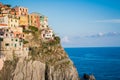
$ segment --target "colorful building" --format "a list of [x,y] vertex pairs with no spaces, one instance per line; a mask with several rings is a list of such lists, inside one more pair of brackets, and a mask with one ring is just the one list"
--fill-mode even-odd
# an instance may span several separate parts
[[21,38],[19,34],[18,36],[18,32],[16,35],[16,32],[12,32],[14,31],[9,28],[0,28],[0,53],[3,55],[5,55],[7,60],[9,60],[13,59],[13,55],[19,57],[27,56],[29,51],[29,49],[28,48],[23,46],[23,41],[22,36]]
[[6,16],[0,16],[0,25],[7,25],[8,27],[8,17]]
[[28,8],[22,7],[17,6],[17,7],[12,8],[15,9],[16,12],[18,12],[17,16],[27,16],[28,14]]
[[19,19],[19,25],[22,26],[28,26],[28,16],[20,16]]
[[19,19],[14,15],[9,15],[8,18],[8,26],[12,28],[20,26],[19,25]]
[[48,18],[46,16],[42,15],[40,17],[40,25],[41,23],[40,28],[43,29],[48,28]]
[[38,28],[40,28],[40,15],[37,13],[32,13],[28,15],[28,21],[29,25],[34,26]]
[[54,34],[52,29],[46,28],[48,29],[43,29],[41,33],[41,36],[43,40],[53,40],[54,38]]
[[6,16],[0,16],[0,24],[3,28],[3,26],[7,26],[11,28],[14,28],[19,26],[19,19],[14,16],[16,15],[10,15]]
[[[28,8],[22,7],[17,6],[17,7],[12,8],[15,10],[15,14],[18,18],[19,16],[19,25],[22,26],[28,26]],[[14,11],[13,10],[13,12],[14,12]]]

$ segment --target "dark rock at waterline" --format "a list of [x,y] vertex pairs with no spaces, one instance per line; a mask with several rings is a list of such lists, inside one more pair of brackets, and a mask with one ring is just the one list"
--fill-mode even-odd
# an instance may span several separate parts
[[80,80],[96,80],[94,75],[93,74],[89,75],[85,73],[83,76],[84,77]]
[[89,75],[88,74],[84,74],[83,77],[85,79],[89,79]]

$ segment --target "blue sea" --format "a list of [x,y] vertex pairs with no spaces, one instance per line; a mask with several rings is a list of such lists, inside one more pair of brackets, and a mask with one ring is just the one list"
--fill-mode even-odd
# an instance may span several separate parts
[[120,47],[95,47],[97,48],[93,47],[95,48],[65,48],[65,50],[68,54],[71,59],[74,63],[74,64],[76,67],[80,77],[82,77],[84,73],[91,74],[93,74],[95,76],[96,80],[120,80]]

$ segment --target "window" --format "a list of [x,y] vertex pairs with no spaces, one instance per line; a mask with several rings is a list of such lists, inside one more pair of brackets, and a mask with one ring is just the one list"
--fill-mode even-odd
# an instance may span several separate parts
[[3,38],[0,38],[0,41],[3,41]]
[[12,34],[9,35],[12,37]]
[[22,43],[20,43],[20,46],[22,46]]
[[17,47],[16,43],[14,46]]
[[13,41],[13,39],[10,40]]
[[9,34],[6,34],[6,38],[8,35]]
[[6,43],[5,46],[9,46],[9,43]]
[[10,30],[7,29],[6,31],[8,32]]
[[15,40],[18,41],[18,39]]

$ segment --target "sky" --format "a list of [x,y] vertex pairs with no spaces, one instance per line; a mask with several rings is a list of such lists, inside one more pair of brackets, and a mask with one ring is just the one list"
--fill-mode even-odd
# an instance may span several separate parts
[[36,12],[40,13],[48,17],[49,24],[52,29],[53,29],[55,33],[61,37],[61,42],[63,47],[120,47],[120,0],[0,0],[3,4],[9,4],[13,6],[11,7],[17,6],[15,5],[26,7],[29,9],[29,13]]

